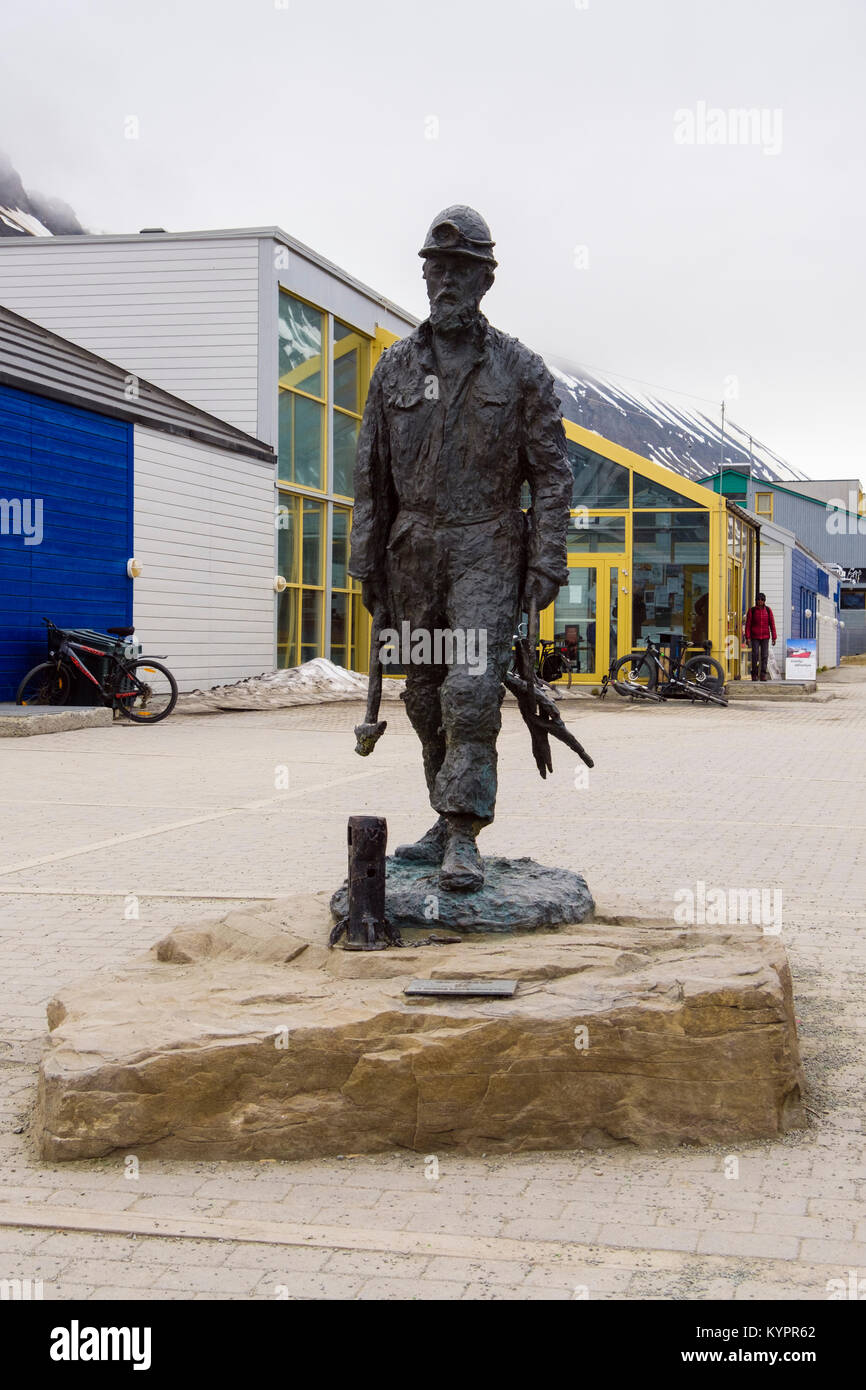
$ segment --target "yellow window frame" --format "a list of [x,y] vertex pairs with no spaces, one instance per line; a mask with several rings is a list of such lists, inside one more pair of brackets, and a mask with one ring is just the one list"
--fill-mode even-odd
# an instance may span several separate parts
[[[755,496],[755,513],[760,517],[767,520],[773,520],[773,511],[774,495],[772,491],[756,491]],[[769,501],[769,507],[762,506],[762,501]]]

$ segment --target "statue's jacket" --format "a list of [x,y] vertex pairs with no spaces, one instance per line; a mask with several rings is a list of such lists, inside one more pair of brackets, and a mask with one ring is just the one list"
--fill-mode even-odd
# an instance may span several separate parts
[[350,572],[360,580],[383,576],[388,546],[419,516],[435,527],[466,526],[519,510],[522,484],[528,482],[532,504],[523,563],[561,585],[567,581],[566,548],[572,481],[560,409],[551,375],[541,358],[518,341],[494,328],[479,314],[468,367],[452,379],[440,380],[429,319],[383,354],[373,373],[359,438],[355,470]]

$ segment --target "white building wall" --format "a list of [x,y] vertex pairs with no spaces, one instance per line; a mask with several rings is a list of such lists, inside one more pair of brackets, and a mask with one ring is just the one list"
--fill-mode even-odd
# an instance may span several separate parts
[[163,237],[154,235],[110,238],[12,238],[0,240],[0,303],[255,436],[258,422],[258,317],[259,261],[258,238]]
[[182,691],[237,680],[274,669],[274,467],[233,453],[138,426],[135,430],[134,554],[144,567],[141,577],[134,581],[134,617],[137,639],[150,654],[164,653]]
[[784,547],[778,541],[762,542],[760,561],[760,588],[765,594],[768,607],[772,609],[776,624],[779,641],[783,643],[786,631],[790,631],[790,596],[786,601],[784,589],[785,567]]
[[[769,648],[771,661],[775,661],[780,676],[784,676],[786,623],[790,629],[790,602],[785,600],[785,545],[780,541],[762,537],[760,551],[760,590],[765,593],[768,607],[772,609],[777,631],[777,646]],[[747,654],[745,674],[750,674],[750,654]]]

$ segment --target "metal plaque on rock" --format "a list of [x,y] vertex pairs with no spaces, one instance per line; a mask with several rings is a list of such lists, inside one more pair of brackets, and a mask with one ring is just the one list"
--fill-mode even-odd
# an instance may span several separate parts
[[496,980],[435,980],[415,979],[406,986],[402,993],[411,996],[446,997],[472,997],[513,998],[517,990],[518,981],[506,979]]

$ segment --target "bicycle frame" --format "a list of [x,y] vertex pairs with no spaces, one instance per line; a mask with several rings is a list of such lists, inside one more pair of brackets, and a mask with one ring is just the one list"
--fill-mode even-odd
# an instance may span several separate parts
[[[135,698],[141,688],[141,683],[129,672],[122,659],[112,652],[92,647],[82,643],[75,643],[65,637],[61,637],[56,652],[56,661],[68,658],[79,672],[83,674],[89,682],[95,686],[103,697],[112,701]],[[118,675],[124,675],[134,683],[133,689],[126,691],[118,691],[108,684],[103,685],[76,655],[76,651],[95,655],[110,662],[116,685]]]
[[102,686],[100,682],[75,654],[76,650],[86,652],[104,658],[110,654],[98,649],[76,644],[66,640],[62,640],[57,653],[57,659],[68,658],[82,675],[83,674],[90,683],[94,684],[103,696],[108,696],[109,692]]
[[669,657],[667,664],[662,657],[660,647],[648,640],[646,644],[646,654],[654,663],[659,674],[660,693],[663,699],[665,687],[670,687],[679,684],[683,684],[679,677],[679,673],[682,667],[682,660],[679,655],[676,659]]
[[102,659],[108,659],[114,668],[124,669],[119,659],[113,653],[74,642],[66,638],[61,638],[56,655],[57,661],[68,659],[85,678],[96,687],[104,698],[112,700],[134,696],[137,692],[133,690],[129,692],[117,692],[102,684],[76,655],[76,652],[83,652],[97,656]]

